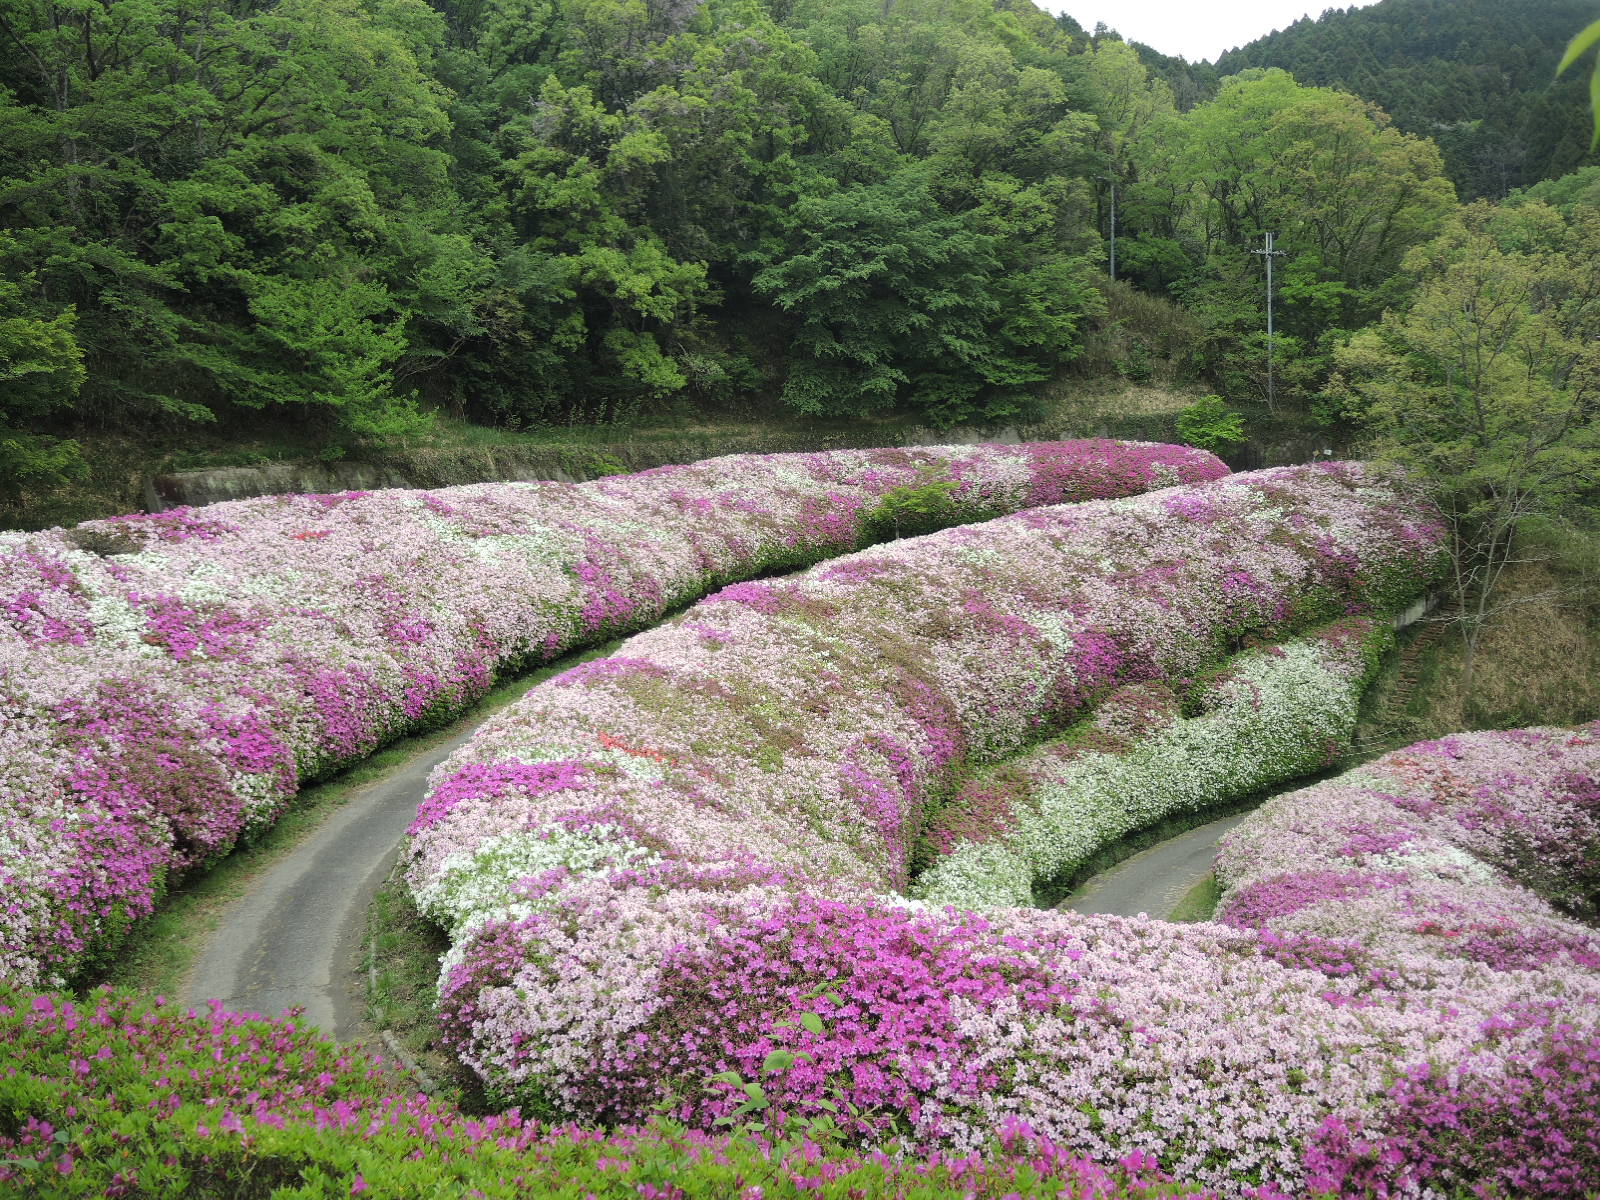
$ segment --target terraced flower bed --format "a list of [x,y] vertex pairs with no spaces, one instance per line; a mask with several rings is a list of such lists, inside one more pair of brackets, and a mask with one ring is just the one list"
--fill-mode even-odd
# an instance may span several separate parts
[[[728,586],[618,652],[567,672],[493,720],[436,778],[406,847],[417,903],[454,933],[442,980],[444,1020],[458,1050],[526,1114],[473,1121],[407,1092],[381,1065],[322,1042],[292,1022],[183,1014],[98,992],[77,1002],[0,983],[0,1185],[32,1195],[1588,1196],[1600,1175],[1600,942],[1591,919],[1600,862],[1600,727],[1459,735],[1273,800],[1226,843],[1220,922],[1189,926],[1014,908],[1087,845],[1254,781],[1318,766],[1345,729],[1386,613],[1414,595],[1437,563],[1433,514],[1396,482],[1344,464],[1257,473],[1115,501],[1044,508],[840,558],[787,579]],[[237,685],[257,665],[294,694],[278,629],[333,627],[350,572],[383,554],[370,522],[388,498],[352,498],[325,510],[359,516],[372,499],[365,548],[227,576],[228,555],[252,562],[241,533],[64,562],[49,604],[11,605],[51,678],[57,652],[91,683],[89,651],[122,644],[167,695],[252,698]],[[537,657],[548,630],[614,632],[669,593],[647,593],[652,566],[616,551],[634,575],[565,574],[572,604],[548,610],[501,593],[426,591],[468,581],[456,533],[411,558],[420,613],[471,610],[482,629],[535,631],[494,653]],[[179,623],[127,625],[154,652],[134,650],[111,616],[139,608],[145,576],[232,582],[209,635]],[[329,758],[329,722],[313,702],[260,694],[287,786]],[[114,708],[67,750],[14,742],[4,779],[70,763],[68,797],[101,768],[121,729],[145,730]],[[110,815],[167,812],[132,785],[188,777],[165,733],[163,750],[129,761]],[[876,517],[950,520],[955,487],[930,486],[927,474],[876,494]],[[363,660],[405,714],[406,648]],[[236,612],[264,620],[249,655],[228,658]],[[6,734],[43,726],[14,720],[21,677],[8,657]],[[267,602],[285,577],[325,608]],[[500,604],[553,623],[485,624]],[[833,532],[771,554],[824,555]],[[497,544],[494,562],[532,563],[533,551]],[[635,612],[605,607],[615,596],[648,595]],[[96,632],[78,644],[74,603]]]
[[412,830],[405,861],[416,901],[456,938],[441,981],[443,1020],[457,1048],[503,1097],[543,1111],[616,1122],[642,1119],[666,1097],[674,1117],[705,1128],[749,1111],[757,1078],[761,1103],[786,1114],[834,1114],[856,1136],[973,1153],[1010,1120],[1102,1162],[1149,1151],[1174,1173],[1239,1195],[1244,1180],[1303,1183],[1302,1147],[1325,1114],[1365,1106],[1394,1058],[1394,1030],[1362,1010],[1328,1005],[1323,977],[1264,957],[1251,934],[1019,911],[942,913],[903,899],[917,833],[970,771],[1023,752],[1116,688],[1145,682],[1185,691],[1249,637],[1280,638],[1353,610],[1386,611],[1411,599],[1438,564],[1439,528],[1432,514],[1399,484],[1347,464],[1268,471],[1122,501],[1042,509],[843,558],[780,582],[731,586],[603,659],[555,679],[491,721],[439,774]]
[[[381,1066],[292,1025],[218,1013],[184,1016],[168,1006],[100,992],[78,1003],[0,985],[0,1184],[36,1196],[238,1195],[244,1185],[321,1197],[472,1192],[486,1196],[777,1196],[1168,1197],[1589,1196],[1600,1168],[1599,950],[1592,928],[1565,918],[1538,894],[1568,903],[1590,896],[1600,780],[1600,722],[1581,729],[1463,735],[1408,748],[1339,778],[1278,798],[1235,832],[1224,856],[1226,925],[1175,926],[1143,920],[1015,911],[989,919],[897,913],[877,905],[812,905],[810,928],[722,929],[717,943],[730,952],[776,942],[803,948],[843,926],[856,937],[843,977],[792,1006],[798,1017],[774,1035],[825,1049],[838,1035],[940,1000],[919,964],[960,965],[963,949],[991,951],[945,973],[943,1004],[964,1017],[957,1031],[1008,1044],[1032,1112],[1068,1127],[1060,1138],[1009,1119],[981,1152],[866,1153],[840,1138],[839,1121],[766,1105],[726,1135],[699,1133],[660,1115],[628,1131],[539,1124],[514,1115],[474,1121],[407,1091]],[[1198,1169],[1223,1180],[1215,1189],[1167,1184],[1176,1131],[1195,1137],[1215,1124],[1225,1129]],[[750,1071],[747,1085],[779,1099],[807,1051],[774,1051]],[[818,957],[774,960],[754,981],[770,996],[808,971]],[[1021,986],[1041,995],[1039,1006],[980,1007],[978,999]],[[899,1002],[892,1010],[855,1005],[865,976]],[[862,937],[869,909],[889,939]]]
[[440,491],[272,497],[0,539],[0,978],[59,984],[113,951],[129,924],[148,914],[172,875],[203,866],[276,816],[302,783],[362,757],[388,738],[441,719],[483,693],[494,675],[638,628],[725,582],[812,563],[906,529],[951,524],[1044,503],[1118,495],[1226,473],[1215,457],[1181,447],[1090,441],[1031,445],[734,457],[585,484],[489,484]]

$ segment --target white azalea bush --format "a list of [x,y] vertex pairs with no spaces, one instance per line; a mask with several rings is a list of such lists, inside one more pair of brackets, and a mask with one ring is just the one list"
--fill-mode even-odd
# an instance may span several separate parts
[[1034,904],[1041,890],[1085,865],[1103,846],[1172,817],[1192,815],[1325,767],[1347,746],[1355,725],[1360,698],[1388,639],[1386,624],[1358,618],[1343,621],[1308,637],[1239,654],[1192,690],[1190,716],[1171,687],[1157,683],[1131,685],[1108,696],[1088,720],[1026,753],[976,773],[935,816],[923,835],[924,852],[931,863],[910,890],[930,905],[982,910]]

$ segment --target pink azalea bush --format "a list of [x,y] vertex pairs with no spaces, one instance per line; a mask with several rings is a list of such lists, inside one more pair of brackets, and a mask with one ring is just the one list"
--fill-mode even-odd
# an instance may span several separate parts
[[1156,682],[1184,692],[1247,638],[1278,638],[1336,616],[1402,607],[1439,565],[1438,517],[1397,481],[1349,463],[1273,470],[1124,500],[1045,508],[844,557],[785,580],[732,585],[604,658],[552,680],[491,720],[435,777],[403,855],[417,905],[452,932],[440,986],[446,1037],[501,1097],[553,1113],[636,1121],[666,1096],[676,1117],[705,1128],[736,1113],[776,1051],[787,1065],[763,1086],[772,1107],[797,1114],[832,1112],[857,1136],[973,1153],[1010,1120],[1102,1162],[1151,1153],[1176,1174],[1241,1195],[1246,1180],[1298,1187],[1307,1135],[1331,1112],[1364,1112],[1398,1046],[1417,1053],[1473,1042],[1473,1031],[1325,1000],[1322,974],[1263,955],[1254,933],[1011,910],[982,915],[905,900],[913,846],[937,805],[972,770],[1020,753],[1118,687]]
[[472,1196],[492,1200],[533,1196],[591,1200],[692,1200],[710,1196],[757,1200],[781,1197],[1013,1200],[1214,1200],[1212,1194],[1173,1185],[1144,1155],[1102,1168],[1016,1123],[1004,1129],[982,1156],[934,1152],[898,1158],[844,1148],[826,1122],[769,1122],[763,1130],[708,1135],[660,1120],[612,1132],[525,1120],[515,1113],[475,1120],[404,1087],[404,1078],[353,1050],[332,1045],[289,1020],[263,1021],[217,1010],[198,1014],[101,990],[81,1001],[0,987],[0,1193],[44,1198],[297,1196],[344,1200],[349,1197]]
[[301,783],[359,759],[388,739],[459,710],[487,689],[496,674],[643,626],[722,583],[811,563],[886,536],[907,521],[945,525],[1044,503],[1117,495],[1226,473],[1219,459],[1188,448],[1098,441],[734,457],[575,485],[547,483],[261,498],[31,534],[0,534],[0,978],[60,983],[114,948],[129,923],[147,915],[170,875],[208,863],[275,818]]
[[1476,1025],[1477,1039],[1451,1055],[1407,1053],[1393,1055],[1385,1090],[1364,1112],[1333,1114],[1316,1130],[1308,1156],[1311,1182],[1342,1194],[1404,1195],[1423,1187],[1473,1189],[1478,1196],[1589,1196],[1600,1179],[1600,933],[1572,916],[1594,917],[1600,890],[1600,722],[1575,730],[1543,729],[1463,734],[1408,747],[1328,782],[1273,799],[1225,838],[1217,870],[1226,887],[1218,917],[1229,926],[1256,930],[1268,957],[1324,974],[1341,1004]]

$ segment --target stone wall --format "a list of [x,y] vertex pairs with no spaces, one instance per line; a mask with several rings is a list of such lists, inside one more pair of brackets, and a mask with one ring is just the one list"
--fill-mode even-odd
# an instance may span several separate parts
[[[732,453],[772,453],[870,447],[887,443],[904,446],[1026,441],[1098,436],[1158,441],[1177,440],[1172,414],[1142,414],[1020,426],[899,429],[890,437],[883,428],[841,432],[776,430],[735,433],[715,432],[624,438],[611,442],[434,448],[422,447],[363,460],[328,463],[306,461],[201,470],[146,476],[142,501],[147,512],[275,493],[317,493],[402,487],[439,487],[486,481],[552,480],[574,482],[673,463],[686,463]],[[1316,434],[1254,438],[1234,453],[1223,456],[1234,469],[1247,470],[1298,463],[1334,456],[1335,446]]]

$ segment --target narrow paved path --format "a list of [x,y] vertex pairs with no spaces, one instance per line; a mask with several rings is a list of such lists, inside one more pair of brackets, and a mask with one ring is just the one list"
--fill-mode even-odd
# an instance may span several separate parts
[[1247,815],[1241,813],[1210,822],[1153,846],[1096,875],[1060,906],[1067,911],[1128,916],[1146,915],[1166,919],[1189,892],[1212,871],[1218,839]]
[[357,789],[331,818],[265,874],[249,893],[229,906],[188,976],[181,1002],[197,1005],[219,998],[227,1008],[273,1016],[292,1006],[304,1006],[305,1021],[342,1040],[352,1040],[364,1033],[363,990],[358,979],[368,906],[394,864],[403,835],[424,796],[426,780],[433,767],[469,739],[483,717],[481,713],[447,743],[419,751],[398,769]]

